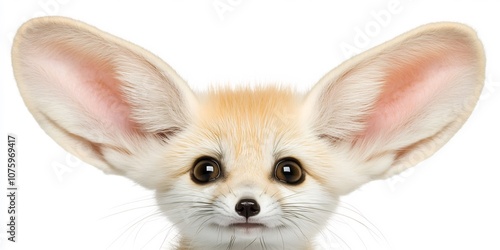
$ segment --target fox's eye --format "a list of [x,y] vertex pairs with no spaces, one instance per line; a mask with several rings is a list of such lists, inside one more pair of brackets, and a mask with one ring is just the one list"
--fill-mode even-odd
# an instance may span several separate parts
[[207,157],[205,158],[201,158],[196,161],[191,171],[191,177],[193,181],[201,184],[213,181],[220,177],[221,173],[220,166],[217,160]]
[[275,167],[274,177],[278,180],[285,183],[290,184],[299,184],[304,181],[305,177],[302,168],[300,164],[296,159],[292,158],[285,158],[278,161]]

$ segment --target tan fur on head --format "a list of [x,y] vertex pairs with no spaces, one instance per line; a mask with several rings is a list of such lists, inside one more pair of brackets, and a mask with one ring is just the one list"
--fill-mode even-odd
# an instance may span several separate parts
[[16,36],[12,52],[14,72],[22,96],[28,108],[43,129],[65,149],[106,172],[123,175],[156,192],[159,208],[178,228],[181,234],[179,249],[284,249],[312,249],[313,240],[336,209],[339,197],[374,179],[389,177],[410,167],[430,156],[449,140],[470,115],[483,87],[485,62],[481,43],[469,26],[453,23],[439,23],[422,26],[347,61],[327,74],[307,93],[298,93],[287,88],[270,86],[230,88],[214,88],[204,93],[194,93],[171,67],[144,49],[77,21],[60,17],[47,17],[32,20],[22,26]]

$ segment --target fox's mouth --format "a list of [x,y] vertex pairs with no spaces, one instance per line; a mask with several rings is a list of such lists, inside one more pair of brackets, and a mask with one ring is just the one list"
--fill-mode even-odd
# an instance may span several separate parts
[[229,225],[229,227],[235,228],[238,229],[254,229],[261,228],[265,228],[267,227],[263,224],[259,223],[251,223],[245,222],[247,223],[234,223]]
[[228,232],[231,233],[235,233],[243,237],[254,237],[263,233],[267,229],[269,229],[269,227],[262,223],[240,222],[234,222],[236,223],[231,223],[224,226],[216,223],[212,224],[219,230],[223,228]]
[[246,236],[249,237],[254,237],[263,233],[268,227],[265,225],[261,223],[253,223],[245,222],[243,223],[233,223],[228,225],[227,228],[232,231],[232,232],[244,237]]

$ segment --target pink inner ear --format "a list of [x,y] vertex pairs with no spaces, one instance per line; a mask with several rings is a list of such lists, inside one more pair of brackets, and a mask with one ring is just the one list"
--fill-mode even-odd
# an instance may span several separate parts
[[65,51],[62,53],[53,53],[49,55],[41,56],[39,62],[49,76],[48,84],[54,84],[48,88],[54,88],[55,91],[65,95],[65,99],[71,101],[84,112],[96,121],[99,126],[106,131],[120,130],[123,133],[133,133],[135,126],[130,117],[131,110],[129,104],[125,102],[120,89],[121,82],[116,79],[114,69],[110,63],[105,61],[100,61],[90,56],[79,53]]
[[460,67],[456,67],[459,61],[453,59],[452,56],[444,56],[437,53],[432,54],[423,55],[410,61],[400,61],[388,66],[395,68],[388,72],[383,80],[384,84],[381,95],[375,105],[373,114],[367,120],[367,128],[361,137],[370,137],[379,134],[383,134],[390,133],[399,129],[404,129],[406,122],[416,115],[429,103],[433,100],[438,93],[449,87],[454,82],[450,80],[457,74]]

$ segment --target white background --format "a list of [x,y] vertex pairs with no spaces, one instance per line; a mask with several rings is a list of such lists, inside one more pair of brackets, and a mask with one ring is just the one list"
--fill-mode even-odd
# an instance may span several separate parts
[[[159,55],[196,89],[203,90],[210,84],[225,83],[287,83],[303,90],[308,89],[326,72],[349,57],[342,49],[348,44],[364,51],[416,26],[435,21],[456,21],[468,24],[476,29],[485,46],[487,58],[487,74],[486,87],[475,111],[467,123],[448,144],[432,157],[401,176],[368,184],[343,199],[348,207],[358,212],[344,210],[352,219],[336,218],[323,238],[330,246],[324,249],[431,249],[500,249],[500,121],[500,45],[498,4],[494,1],[342,1],[306,1],[290,0],[270,1],[222,0],[192,1],[116,1],[50,0],[22,1],[2,0],[0,4],[0,47],[1,138],[5,138],[1,145],[0,187],[5,190],[7,132],[18,136],[19,174],[18,227],[17,244],[7,242],[4,228],[7,211],[4,192],[0,198],[1,229],[0,234],[0,249],[151,249],[158,249],[169,229],[161,217],[154,216],[137,223],[137,220],[154,212],[152,193],[120,177],[108,176],[68,155],[40,129],[25,107],[18,93],[10,65],[10,49],[16,29],[29,18],[42,15],[61,15],[79,19],[139,45]],[[390,2],[398,7],[383,24],[372,14],[388,11]],[[363,44],[354,44],[355,40],[368,27],[370,34]],[[230,8],[222,13],[213,4]],[[345,240],[334,239],[333,234]]]

